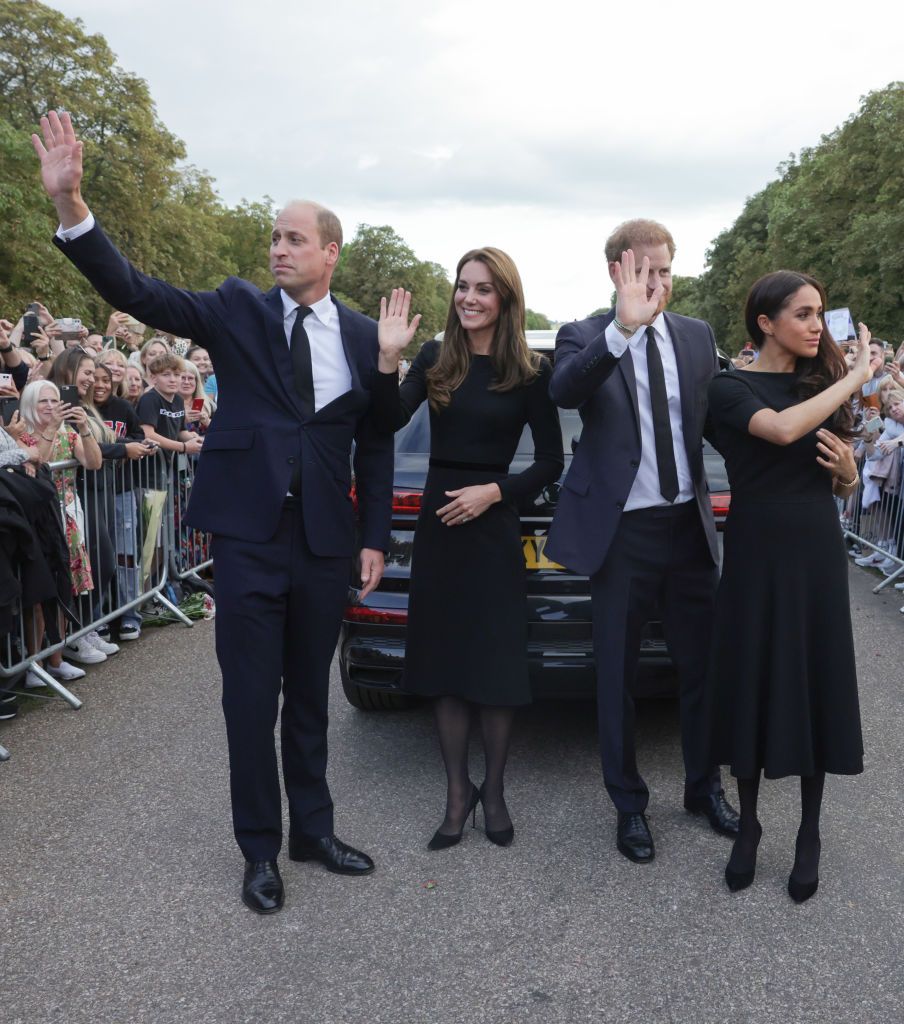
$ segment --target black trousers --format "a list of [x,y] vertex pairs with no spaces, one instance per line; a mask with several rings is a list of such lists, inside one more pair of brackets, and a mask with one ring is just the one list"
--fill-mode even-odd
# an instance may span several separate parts
[[681,733],[687,792],[696,796],[720,790],[719,768],[703,764],[705,745],[703,714],[703,696],[709,659],[712,618],[717,575],[694,501],[677,506],[635,510],[624,513],[603,566],[591,579],[594,654],[597,666],[598,712],[602,767],[606,789],[619,812],[644,812],[650,793],[637,769],[634,732],[635,711],[631,688],[636,673],[642,628],[660,611],[666,640],[679,676]]
[[315,838],[333,833],[333,805],[326,780],[329,673],[347,593],[350,567],[349,558],[314,556],[307,543],[299,503],[293,499],[286,502],[275,537],[261,544],[219,535],[213,541],[217,601],[216,648],[223,679],[223,705],[228,739],[233,822],[236,839],[247,861],[275,860],[282,840],[282,806],[274,739],[274,730],[282,691],[281,742],[283,778],[289,805],[290,834]]

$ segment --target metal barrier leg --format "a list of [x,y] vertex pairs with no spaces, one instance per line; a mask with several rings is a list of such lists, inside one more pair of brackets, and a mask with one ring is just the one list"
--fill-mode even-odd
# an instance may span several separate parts
[[10,755],[7,749],[0,745],[0,762],[6,761],[10,759]]
[[175,605],[166,598],[161,593],[157,593],[153,598],[165,607],[185,625],[189,627],[193,627],[193,621],[187,616]]
[[60,697],[70,704],[71,707],[76,710],[82,707],[82,701],[63,686],[43,668],[36,663],[30,665],[30,670],[42,680],[48,688],[52,690]]

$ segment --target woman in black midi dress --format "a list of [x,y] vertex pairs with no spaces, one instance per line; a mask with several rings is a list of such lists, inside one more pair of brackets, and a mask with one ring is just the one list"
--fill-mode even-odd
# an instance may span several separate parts
[[854,774],[862,771],[862,743],[847,582],[848,567],[834,496],[848,496],[859,482],[849,440],[853,429],[849,400],[869,377],[869,333],[861,324],[860,355],[850,372],[822,320],[826,297],[819,283],[805,275],[781,271],[756,281],[747,300],[746,326],[760,354],[757,362],[742,370],[724,372],[709,385],[709,411],[718,447],[725,458],[733,498],[724,536],[724,561],[717,602],[709,707],[712,763],[729,765],[738,782],[741,810],[740,831],[724,876],[734,892],[752,883],[761,828],[756,814],[759,777],[801,776],[802,815],[788,891],[800,903],[817,891],[820,846],[819,819],[825,773]]
[[[407,691],[434,698],[436,720],[447,777],[447,815],[428,846],[438,850],[458,843],[468,814],[482,802],[487,836],[500,846],[511,842],[514,832],[503,795],[503,777],[515,707],[530,702],[527,660],[526,581],[517,503],[558,479],[563,467],[562,437],[557,412],[547,393],[551,366],[527,348],[524,330],[525,308],[519,275],[510,258],[498,249],[487,248],[469,251],[459,263],[443,342],[429,341],[421,348],[402,384],[398,386],[398,359],[411,330],[407,329],[408,297],[397,291],[380,312],[380,377],[373,390],[373,413],[379,427],[397,431],[425,400],[430,402],[431,445],[430,465],[414,540],[404,680]],[[487,773],[479,790],[468,775],[468,744],[473,707],[478,708]],[[525,424],[531,429],[535,449],[534,462],[520,474],[507,474]]]

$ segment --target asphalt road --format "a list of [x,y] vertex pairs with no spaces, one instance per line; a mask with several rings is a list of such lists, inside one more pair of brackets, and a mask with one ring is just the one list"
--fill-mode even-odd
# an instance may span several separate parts
[[238,900],[242,863],[229,827],[225,745],[210,624],[150,631],[75,687],[86,703],[78,713],[55,701],[29,710],[0,731],[14,758],[0,767],[0,1018],[5,1024],[310,1022],[658,1022],[899,1024],[904,1017],[904,861],[902,850],[904,734],[904,619],[900,594],[873,596],[871,575],[852,569],[852,607],[858,650],[868,771],[856,778],[830,778],[826,792],[820,891],[807,905],[793,906],[785,891],[796,828],[797,794],[793,779],[763,785],[761,812],[764,829],[756,883],[744,893],[729,895],[721,877],[730,844],[684,812],[674,703],[649,701],[640,712],[640,759],[653,794],[649,814],[658,852],[652,865],[630,865],[614,848],[614,817],[599,780],[593,705],[535,705],[519,719],[506,790],[518,833],[511,849],[496,849],[477,829],[455,849],[431,854],[424,845],[440,819],[444,782],[428,711],[370,715],[351,710],[334,683],[330,773],[340,836],[370,852],[379,864],[375,875],[352,880],[282,858],[288,905],[275,917],[257,918]]

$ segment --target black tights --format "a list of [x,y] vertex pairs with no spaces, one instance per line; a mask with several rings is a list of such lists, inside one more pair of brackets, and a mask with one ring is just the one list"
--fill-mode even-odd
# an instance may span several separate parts
[[[473,790],[468,768],[468,756],[472,709],[476,706],[458,697],[444,696],[436,699],[434,709],[441,751],[447,775],[447,801],[445,817],[439,831],[446,834],[457,834],[464,825]],[[501,830],[509,827],[511,822],[504,799],[504,773],[510,741],[515,708],[479,705],[477,709],[483,742],[485,759],[485,778],[482,788],[482,798],[486,827],[491,830]]]
[[[813,882],[817,877],[821,845],[820,841],[819,824],[825,777],[825,772],[801,778],[800,784],[801,798],[801,818],[796,842],[794,867],[792,874],[797,881],[803,883]],[[756,777],[737,780],[740,808],[740,820],[739,833],[734,845],[728,867],[736,873],[748,870],[755,864],[757,848],[761,832],[757,814],[757,806],[760,778],[759,773]]]

